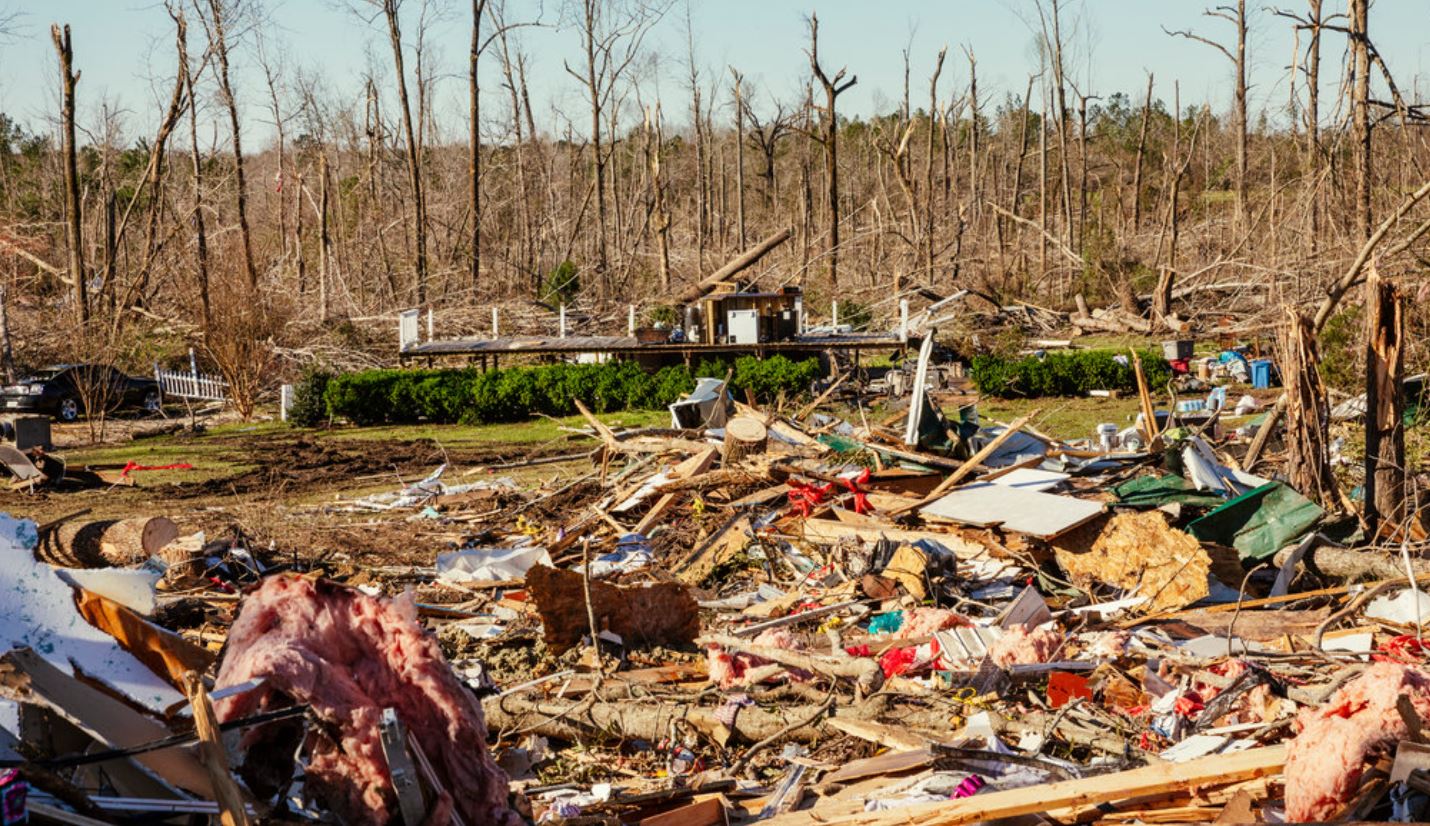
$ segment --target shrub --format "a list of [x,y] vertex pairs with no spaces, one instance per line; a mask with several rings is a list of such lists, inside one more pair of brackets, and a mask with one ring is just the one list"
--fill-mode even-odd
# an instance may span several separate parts
[[570,303],[580,289],[579,274],[577,266],[571,261],[567,259],[551,270],[546,277],[542,292],[542,299],[550,303]]
[[[634,362],[622,361],[605,364],[562,364],[481,372],[468,369],[434,370],[372,370],[330,377],[321,393],[327,415],[344,418],[358,425],[419,422],[476,424],[519,420],[535,415],[568,416],[576,413],[576,398],[598,413],[630,409],[662,409],[694,388],[694,378],[685,366],[671,366],[651,373]],[[804,393],[821,371],[817,359],[796,363],[780,355],[766,360],[744,357],[736,360],[732,389],[740,393],[748,386],[762,399]],[[714,362],[711,371],[698,374],[724,376],[729,368],[722,362]]]
[[288,421],[292,426],[309,428],[321,425],[328,417],[326,403],[324,397],[328,384],[332,377],[330,372],[314,367],[308,367],[294,386],[292,403],[288,415]]
[[[1049,353],[1040,358],[1035,356],[1013,359],[992,355],[976,355],[971,363],[970,377],[981,394],[996,397],[1082,396],[1093,390],[1136,390],[1135,374],[1130,364],[1122,364],[1115,356],[1127,354],[1113,350],[1082,350]],[[1145,377],[1150,388],[1155,389],[1164,386],[1171,377],[1170,367],[1160,354],[1150,350],[1139,350]]]

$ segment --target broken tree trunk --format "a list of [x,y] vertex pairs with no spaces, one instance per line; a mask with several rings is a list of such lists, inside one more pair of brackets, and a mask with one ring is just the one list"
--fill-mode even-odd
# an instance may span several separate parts
[[1405,516],[1405,450],[1403,420],[1404,336],[1403,297],[1395,283],[1382,281],[1373,263],[1368,273],[1366,303],[1368,314],[1366,396],[1365,515],[1372,537],[1383,524],[1398,526]]
[[1326,391],[1318,371],[1319,355],[1315,336],[1310,322],[1298,312],[1288,309],[1289,322],[1280,334],[1281,366],[1285,384],[1286,408],[1287,475],[1291,486],[1324,507],[1335,507],[1339,502],[1336,484],[1330,470],[1328,442],[1329,412]]
[[35,555],[45,561],[64,567],[88,568],[137,564],[154,555],[178,537],[178,526],[166,517],[137,517],[129,519],[63,523],[43,534]]
[[766,448],[768,433],[764,424],[757,418],[745,416],[737,416],[727,422],[722,449],[722,466],[726,468],[732,467],[745,457],[763,452]]
[[732,260],[710,275],[683,291],[677,298],[677,303],[684,304],[696,301],[715,286],[753,265],[789,238],[792,230],[786,228],[764,239]]

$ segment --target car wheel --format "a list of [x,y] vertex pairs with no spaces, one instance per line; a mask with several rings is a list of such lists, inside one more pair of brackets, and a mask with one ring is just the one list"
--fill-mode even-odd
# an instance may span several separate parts
[[78,399],[72,396],[62,398],[58,405],[58,418],[64,422],[74,422],[79,418],[80,412],[80,404]]
[[142,407],[146,412],[153,413],[157,413],[161,412],[162,400],[159,392],[156,388],[145,393],[142,402]]

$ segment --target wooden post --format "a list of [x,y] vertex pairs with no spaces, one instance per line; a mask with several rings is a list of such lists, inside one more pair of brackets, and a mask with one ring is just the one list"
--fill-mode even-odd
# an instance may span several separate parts
[[218,720],[199,674],[191,671],[185,675],[185,688],[191,704],[196,734],[199,738],[199,753],[213,784],[221,826],[245,826],[249,823],[244,797],[228,768],[226,750],[224,746]]
[[494,339],[499,338],[499,309],[494,306],[491,310],[492,332],[492,338]]
[[563,339],[567,337],[567,316],[566,305],[562,303],[559,309],[559,337]]
[[635,305],[631,304],[628,307],[628,336],[634,337],[636,334],[636,316]]
[[1396,527],[1403,520],[1405,512],[1403,349],[1405,330],[1402,294],[1395,283],[1382,281],[1373,263],[1367,276],[1366,305],[1368,312],[1366,396],[1365,518],[1372,537],[1385,521]]

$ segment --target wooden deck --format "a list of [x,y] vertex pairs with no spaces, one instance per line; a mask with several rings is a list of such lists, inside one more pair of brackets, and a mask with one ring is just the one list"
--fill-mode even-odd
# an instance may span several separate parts
[[804,336],[793,339],[759,344],[717,344],[681,343],[642,344],[633,337],[611,336],[467,338],[429,341],[412,344],[400,351],[401,359],[472,355],[540,355],[597,352],[626,356],[649,355],[668,355],[681,356],[734,353],[760,355],[794,352],[895,348],[908,346],[895,335],[882,334],[851,334],[820,336]]

